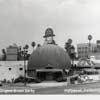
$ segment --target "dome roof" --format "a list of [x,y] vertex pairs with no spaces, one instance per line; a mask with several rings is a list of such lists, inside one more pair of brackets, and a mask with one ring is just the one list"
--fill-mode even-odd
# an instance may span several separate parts
[[34,50],[29,59],[28,64],[28,70],[35,69],[39,69],[44,68],[48,66],[49,66],[61,69],[66,69],[70,67],[71,66],[71,62],[69,57],[67,53],[60,47],[56,45],[48,44],[49,45],[44,45],[40,47],[38,47]]

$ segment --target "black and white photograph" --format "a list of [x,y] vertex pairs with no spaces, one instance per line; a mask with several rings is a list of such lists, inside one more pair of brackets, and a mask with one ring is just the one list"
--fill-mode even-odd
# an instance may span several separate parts
[[0,0],[0,95],[100,95],[100,0]]

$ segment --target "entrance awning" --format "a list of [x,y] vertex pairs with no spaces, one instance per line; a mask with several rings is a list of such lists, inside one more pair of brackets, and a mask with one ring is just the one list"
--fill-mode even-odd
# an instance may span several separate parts
[[40,72],[53,72],[62,71],[62,69],[38,69],[35,71]]

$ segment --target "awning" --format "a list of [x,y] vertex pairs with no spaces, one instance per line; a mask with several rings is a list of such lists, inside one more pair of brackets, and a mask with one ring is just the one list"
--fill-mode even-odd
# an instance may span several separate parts
[[62,69],[38,69],[35,71],[40,72],[55,72],[62,71]]

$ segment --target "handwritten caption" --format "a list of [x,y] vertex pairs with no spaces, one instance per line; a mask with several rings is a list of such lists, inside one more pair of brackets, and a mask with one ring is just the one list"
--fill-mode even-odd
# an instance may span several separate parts
[[2,89],[1,91],[0,89],[0,94],[15,93],[30,93],[34,94],[35,92],[35,90],[33,89],[10,89],[6,90],[8,89],[4,90]]

